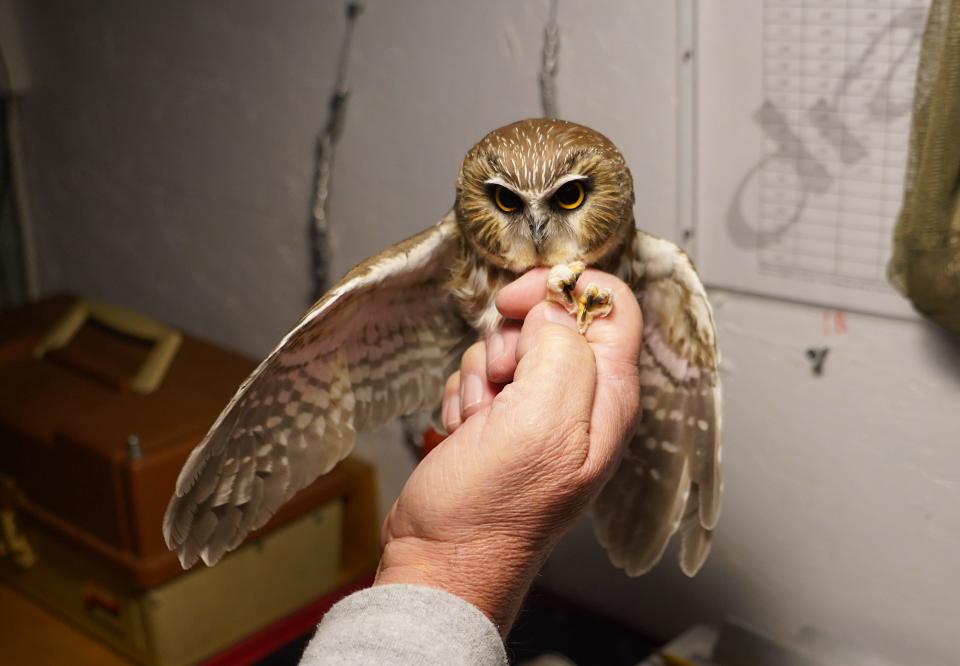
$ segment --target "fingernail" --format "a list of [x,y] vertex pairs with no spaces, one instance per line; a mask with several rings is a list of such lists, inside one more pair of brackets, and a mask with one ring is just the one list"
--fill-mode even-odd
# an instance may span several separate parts
[[500,331],[495,331],[489,335],[488,335],[486,343],[487,347],[487,357],[488,361],[493,361],[498,359],[503,353],[505,346],[504,338]]
[[443,400],[441,408],[441,422],[443,426],[449,430],[448,423],[449,425],[449,415],[450,405],[452,401],[452,396]]
[[481,401],[483,396],[483,381],[476,373],[471,373],[466,376],[463,386],[462,403],[463,409],[468,409]]
[[461,412],[460,405],[460,398],[458,394],[453,394],[446,402],[446,408],[443,417],[444,426],[450,431],[454,429],[459,425]]
[[562,325],[573,330],[577,330],[576,322],[573,316],[565,311],[558,305],[549,302],[544,312],[544,318],[549,322]]

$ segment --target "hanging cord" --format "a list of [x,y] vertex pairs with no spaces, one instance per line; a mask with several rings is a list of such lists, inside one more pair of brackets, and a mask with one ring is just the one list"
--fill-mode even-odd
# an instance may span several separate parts
[[14,257],[19,264],[12,269],[19,272],[19,285],[11,288],[9,294],[4,297],[8,304],[18,304],[24,301],[32,301],[38,299],[40,288],[36,244],[33,231],[33,220],[26,180],[18,100],[12,91],[13,79],[3,52],[0,47],[0,88],[9,90],[9,96],[0,98],[3,107],[0,145],[3,145],[3,197],[0,201],[0,224],[4,217],[4,209],[8,209],[12,218],[17,247],[12,253],[0,253],[0,259]]
[[542,48],[541,68],[539,74],[539,84],[541,104],[543,116],[549,118],[558,118],[558,113],[556,97],[556,75],[558,67],[558,57],[560,40],[557,20],[558,0],[550,0],[550,6],[547,20],[544,30],[544,38]]
[[[9,165],[6,135],[5,131],[0,136],[0,309],[20,304],[21,280],[21,260],[19,251],[19,239],[16,233],[12,204],[10,205],[12,188]],[[6,127],[7,98],[0,98],[0,127]]]
[[354,27],[357,17],[365,10],[360,2],[348,2],[346,6],[347,24],[342,38],[338,59],[336,82],[330,101],[328,121],[317,141],[316,158],[316,177],[310,231],[313,289],[313,300],[319,299],[327,289],[329,282],[329,228],[327,214],[327,204],[331,172],[336,145],[343,131],[349,91],[347,73]]
[[9,159],[9,175],[12,188],[13,202],[19,235],[23,277],[23,292],[27,301],[34,301],[39,297],[40,285],[36,245],[33,229],[33,219],[26,179],[24,152],[17,100],[13,99],[8,103],[6,119]]

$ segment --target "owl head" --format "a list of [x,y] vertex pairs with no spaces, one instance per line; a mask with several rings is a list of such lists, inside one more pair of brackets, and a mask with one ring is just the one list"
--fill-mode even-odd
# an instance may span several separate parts
[[632,177],[619,150],[605,137],[592,129],[566,121],[551,119],[527,119],[500,128],[489,133],[465,155],[458,177],[455,210],[465,238],[488,262],[519,274],[535,266],[548,266],[580,260],[590,264],[597,264],[617,249],[634,223],[632,210],[634,199]]

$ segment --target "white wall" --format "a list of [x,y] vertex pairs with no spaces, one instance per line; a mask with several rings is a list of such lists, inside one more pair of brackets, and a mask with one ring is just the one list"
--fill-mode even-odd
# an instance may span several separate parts
[[[186,329],[257,356],[265,352],[297,317],[309,294],[305,232],[311,193],[313,139],[324,121],[342,15],[340,3],[305,0],[280,2],[27,3],[20,0],[34,89],[26,104],[32,174],[47,290],[68,288],[146,311]],[[905,663],[947,663],[959,649],[956,561],[960,561],[960,462],[954,417],[960,396],[960,350],[924,324],[851,316],[847,334],[825,336],[820,310],[728,294],[717,308],[726,362],[726,503],[713,557],[697,580],[684,579],[672,564],[631,582],[610,567],[583,524],[563,543],[546,569],[544,581],[658,635],[667,636],[692,622],[734,614],[783,637],[808,624],[838,635],[850,633]],[[463,151],[490,128],[537,112],[536,75],[546,2],[379,1],[359,21],[351,73],[354,92],[334,174],[331,214],[336,251],[334,273],[436,220],[452,203],[454,175]],[[676,23],[673,2],[561,2],[560,110],[563,114],[606,132],[624,150],[638,184],[638,221],[653,232],[670,233],[676,213]],[[392,428],[365,440],[360,449],[381,463],[386,504],[398,490],[411,465]],[[803,355],[807,346],[830,344],[825,376],[814,378]]]
[[[711,557],[696,579],[686,579],[673,564],[673,556],[647,577],[628,581],[604,565],[604,555],[591,543],[589,525],[579,524],[574,537],[563,542],[548,564],[545,578],[562,590],[667,636],[696,618],[734,615],[787,641],[804,628],[858,644],[901,664],[956,664],[960,643],[956,630],[960,616],[958,563],[960,559],[960,452],[957,420],[960,404],[960,345],[929,324],[847,314],[847,332],[839,334],[821,309],[750,297],[714,294],[724,360],[724,508]],[[805,355],[807,347],[830,347],[822,376],[815,376]]]

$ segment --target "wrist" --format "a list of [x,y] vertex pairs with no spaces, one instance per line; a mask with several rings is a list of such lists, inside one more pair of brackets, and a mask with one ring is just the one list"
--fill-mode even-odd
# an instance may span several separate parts
[[451,543],[404,537],[390,540],[385,546],[374,585],[393,584],[416,584],[442,589],[474,605],[492,621],[503,636],[507,634],[533,579],[549,551],[508,538],[492,537],[461,543]]

